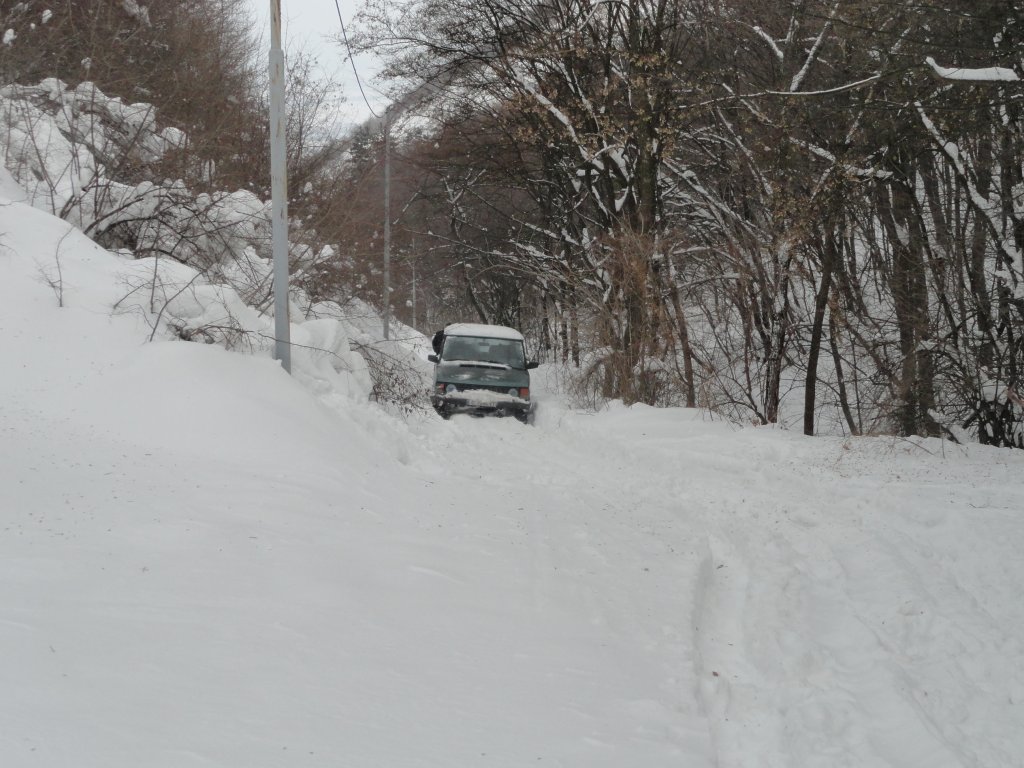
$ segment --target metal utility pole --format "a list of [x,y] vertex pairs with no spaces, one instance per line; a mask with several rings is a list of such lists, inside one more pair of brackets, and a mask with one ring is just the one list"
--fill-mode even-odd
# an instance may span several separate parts
[[391,234],[390,197],[391,154],[390,149],[390,110],[386,110],[383,122],[384,138],[384,236],[383,273],[383,340],[389,340],[390,290],[390,256]]
[[270,89],[270,121],[273,279],[275,328],[275,359],[279,360],[286,372],[291,373],[290,346],[290,328],[288,292],[289,275],[288,252],[287,178],[286,157],[285,80],[284,54],[281,45],[281,0],[270,0],[271,26],[271,47],[269,57]]

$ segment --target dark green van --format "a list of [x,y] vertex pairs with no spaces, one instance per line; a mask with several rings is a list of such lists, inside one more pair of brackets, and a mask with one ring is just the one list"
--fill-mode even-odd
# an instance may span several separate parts
[[461,323],[447,326],[434,337],[435,353],[427,357],[435,366],[431,403],[444,419],[457,412],[475,415],[513,416],[524,422],[529,421],[532,410],[529,371],[537,367],[537,363],[527,361],[523,337],[518,331],[504,326]]

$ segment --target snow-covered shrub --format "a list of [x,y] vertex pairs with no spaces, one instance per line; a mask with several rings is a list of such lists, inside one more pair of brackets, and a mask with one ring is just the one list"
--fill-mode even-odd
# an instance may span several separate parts
[[183,181],[159,178],[152,169],[166,152],[182,145],[186,138],[174,128],[159,128],[153,107],[145,104],[127,104],[105,95],[88,82],[71,89],[51,78],[36,86],[8,86],[0,90],[0,153],[15,180],[26,190],[27,202],[64,218],[110,250],[128,250],[140,259],[169,259],[205,272],[211,281],[227,283],[245,302],[264,310],[269,305],[270,287],[269,245],[270,232],[269,205],[248,191],[194,194]]
[[306,316],[322,321],[340,322],[349,330],[352,349],[361,356],[368,376],[370,398],[391,410],[404,414],[425,409],[429,404],[426,396],[432,379],[432,365],[425,359],[432,351],[425,336],[399,322],[392,320],[388,341],[382,339],[382,321],[380,315],[366,302],[353,298],[343,305],[333,302],[321,302],[310,305]]
[[620,352],[607,347],[585,350],[581,355],[580,366],[562,366],[558,379],[558,388],[568,395],[574,407],[594,411],[602,409],[611,401],[621,399],[609,397],[607,383],[612,378],[622,381],[628,378],[632,382],[628,389],[633,395],[631,402],[642,402],[663,407],[686,405],[686,394],[682,376],[677,369],[676,352],[670,348],[666,350],[664,359],[648,356],[627,367]]
[[373,345],[357,344],[355,348],[365,361],[372,380],[370,396],[374,401],[407,413],[419,410],[426,410],[429,405],[426,395],[429,390],[430,377],[419,360],[410,356],[400,347],[378,343]]
[[109,98],[88,81],[70,89],[60,80],[50,78],[34,86],[8,85],[0,89],[0,141],[6,166],[26,190],[33,205],[84,225],[89,223],[71,212],[90,186],[103,186],[117,176],[128,178],[141,167],[157,161],[170,149],[180,146],[184,140],[183,134],[175,128],[158,129],[154,107],[147,104],[126,104],[116,98]]
[[68,220],[108,248],[128,248],[140,256],[162,255],[204,268],[237,260],[253,248],[266,249],[270,230],[268,205],[248,191],[195,195],[183,181],[159,178],[155,165],[167,152],[185,144],[185,136],[175,128],[159,128],[154,108],[147,104],[124,104],[120,99],[107,97],[89,82],[71,89],[59,80],[49,79],[35,86],[10,85],[0,89],[0,150],[7,168],[26,191],[31,204]]
[[30,204],[59,216],[67,202],[80,194],[83,188],[94,180],[97,172],[95,157],[88,147],[61,132],[57,115],[64,110],[63,96],[67,93],[62,87],[54,83],[30,87],[11,85],[0,88],[0,136],[4,163],[15,179],[25,190]]
[[[108,98],[88,82],[71,90],[55,79],[37,85],[0,88],[0,156],[30,203],[65,219],[104,247],[134,256],[117,310],[139,312],[151,326],[151,338],[172,338],[218,345],[251,353],[269,354],[274,346],[270,205],[249,191],[194,193],[184,181],[160,178],[154,169],[165,152],[181,145],[186,138],[174,129],[160,129],[153,107]],[[423,402],[429,373],[420,335],[410,329],[401,330],[402,340],[381,342],[379,313],[361,301],[342,306],[310,298],[323,265],[336,257],[335,249],[294,239],[290,242],[293,372],[316,389],[329,389],[409,409]],[[298,226],[298,234],[316,236]]]

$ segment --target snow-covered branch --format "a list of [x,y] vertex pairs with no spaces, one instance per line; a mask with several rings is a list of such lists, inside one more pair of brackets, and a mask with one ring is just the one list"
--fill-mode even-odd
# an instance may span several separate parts
[[1021,79],[1013,69],[997,66],[982,68],[953,68],[940,66],[933,57],[927,57],[926,62],[931,68],[937,77],[948,80],[971,82],[1019,82]]
[[1009,269],[1002,272],[1004,281],[1017,298],[1024,299],[1024,255],[1013,240],[1012,235],[1006,232],[1002,219],[1002,212],[993,201],[979,191],[976,181],[977,175],[969,165],[966,157],[955,142],[946,140],[938,128],[929,117],[921,104],[915,105],[923,125],[956,173],[957,177],[967,190],[971,204],[987,225],[994,243],[1001,253]]
[[811,66],[816,59],[826,36],[832,27],[833,22],[841,3],[838,0],[834,5],[830,13],[828,18],[811,49],[800,71],[793,77],[790,87],[790,92],[797,92],[799,89]]

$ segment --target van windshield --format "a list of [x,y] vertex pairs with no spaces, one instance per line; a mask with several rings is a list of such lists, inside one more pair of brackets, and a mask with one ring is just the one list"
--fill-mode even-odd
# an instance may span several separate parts
[[525,369],[525,356],[522,341],[513,339],[460,336],[447,336],[444,342],[441,357],[442,361],[465,361],[494,363],[520,369]]

